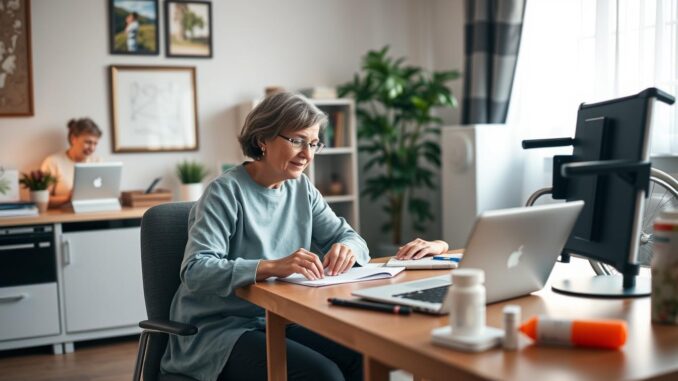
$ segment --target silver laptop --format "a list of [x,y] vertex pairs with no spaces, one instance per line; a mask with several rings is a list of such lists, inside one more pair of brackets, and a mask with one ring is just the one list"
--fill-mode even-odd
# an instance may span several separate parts
[[[542,206],[515,208],[485,212],[478,217],[469,237],[460,266],[464,268],[479,268],[485,270],[486,301],[490,303],[522,296],[543,288],[569,236],[577,218],[584,205],[583,200],[566,203]],[[451,282],[450,274],[413,281],[356,290],[351,294],[365,299],[410,306],[419,311],[431,313],[444,314],[449,312],[446,295]]]
[[75,164],[72,203],[73,208],[76,213],[106,211],[116,211],[121,209],[119,198],[122,167],[122,163],[116,162],[108,162],[106,163],[79,163]]

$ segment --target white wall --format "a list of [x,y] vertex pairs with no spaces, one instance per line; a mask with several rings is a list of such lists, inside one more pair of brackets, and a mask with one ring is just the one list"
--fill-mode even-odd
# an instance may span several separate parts
[[[237,103],[260,96],[266,86],[277,85],[292,89],[317,85],[335,85],[349,80],[359,67],[361,56],[368,50],[390,44],[394,54],[408,57],[408,62],[438,69],[462,68],[462,0],[284,0],[212,1],[214,58],[210,59],[171,59],[164,57],[163,17],[160,17],[160,56],[126,56],[109,54],[108,0],[32,0],[34,98],[35,114],[32,118],[0,118],[0,165],[26,170],[37,167],[46,155],[67,148],[65,124],[70,118],[88,116],[95,120],[105,133],[96,152],[104,159],[124,162],[122,189],[144,188],[155,176],[164,176],[160,186],[175,189],[178,183],[173,173],[174,165],[184,158],[199,159],[215,169],[219,162],[232,162],[241,159],[235,139],[238,128]],[[113,64],[162,65],[188,65],[197,67],[200,151],[191,153],[113,154],[111,148],[110,104],[108,67]],[[162,0],[159,5],[161,16],[164,9]]]

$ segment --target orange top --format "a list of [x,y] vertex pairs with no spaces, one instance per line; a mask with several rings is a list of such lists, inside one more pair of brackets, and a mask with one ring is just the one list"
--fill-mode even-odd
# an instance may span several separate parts
[[[628,335],[626,322],[621,320],[574,320],[572,323],[570,342],[565,344],[570,344],[578,346],[591,347],[610,349],[616,349],[624,345]],[[537,341],[538,335],[538,317],[533,317],[520,326],[520,331],[532,339]]]

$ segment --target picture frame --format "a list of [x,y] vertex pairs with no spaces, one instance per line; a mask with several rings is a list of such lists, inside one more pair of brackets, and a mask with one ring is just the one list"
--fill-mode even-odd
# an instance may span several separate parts
[[5,6],[0,10],[0,117],[34,116],[32,64],[31,29],[31,5],[30,0],[18,0],[11,2],[6,2]]
[[144,152],[169,152],[196,151],[199,147],[197,108],[196,67],[182,66],[144,66],[110,65],[112,146],[113,153]]
[[110,54],[119,55],[159,55],[159,23],[158,0],[109,0],[109,14],[110,34],[109,38],[110,50]]
[[165,5],[165,53],[167,57],[190,58],[209,58],[213,57],[211,2],[201,1],[173,0],[166,0]]
[[19,171],[16,169],[11,169],[5,168],[0,165],[0,202],[16,202],[20,200],[19,179]]

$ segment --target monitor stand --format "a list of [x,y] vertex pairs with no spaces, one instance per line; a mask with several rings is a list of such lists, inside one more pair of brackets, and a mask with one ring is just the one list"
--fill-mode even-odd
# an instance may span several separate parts
[[121,211],[121,206],[119,200],[116,198],[108,198],[106,199],[100,199],[74,200],[72,202],[73,209],[75,213],[88,213],[93,212],[116,211]]
[[583,277],[568,279],[564,279],[554,283],[552,286],[553,291],[572,296],[603,298],[621,298],[644,297],[649,296],[651,292],[651,281],[649,277],[630,275],[636,279],[630,287],[624,287],[624,276],[620,274],[612,275],[599,275],[591,277]]

